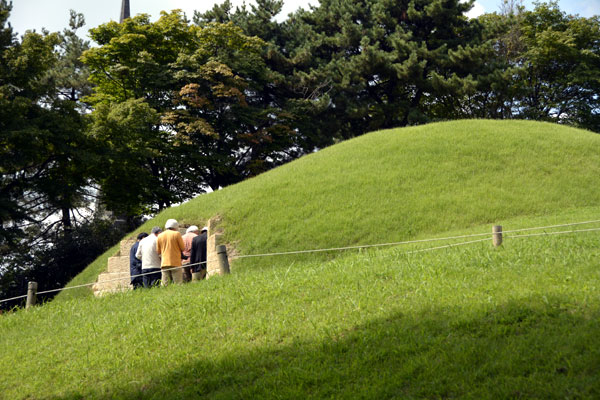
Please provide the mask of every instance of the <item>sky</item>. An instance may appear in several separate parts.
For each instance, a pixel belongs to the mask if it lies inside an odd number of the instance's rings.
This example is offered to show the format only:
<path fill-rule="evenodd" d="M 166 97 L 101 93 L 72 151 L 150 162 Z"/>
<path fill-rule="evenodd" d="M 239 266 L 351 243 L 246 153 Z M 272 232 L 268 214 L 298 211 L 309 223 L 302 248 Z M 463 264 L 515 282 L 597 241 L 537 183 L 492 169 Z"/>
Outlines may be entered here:
<path fill-rule="evenodd" d="M 88 29 L 109 21 L 119 19 L 121 6 L 121 0 L 13 0 L 13 10 L 9 20 L 15 32 L 22 34 L 28 29 L 34 29 L 39 32 L 43 26 L 50 31 L 59 31 L 67 27 L 70 9 L 83 13 L 86 19 L 86 28 Z M 190 20 L 193 16 L 194 10 L 205 11 L 211 8 L 215 4 L 222 3 L 222 0 L 130 0 L 131 6 L 131 14 L 146 13 L 150 14 L 153 20 L 158 19 L 161 10 L 182 9 Z M 569 14 L 578 14 L 583 17 L 589 17 L 600 14 L 600 0 L 559 0 L 559 8 Z M 473 17 L 488 12 L 498 11 L 502 0 L 477 0 L 469 15 Z M 319 0 L 284 0 L 284 7 L 282 13 L 276 18 L 283 20 L 285 16 L 301 7 L 307 9 L 311 5 L 317 5 Z M 527 9 L 533 9 L 532 0 L 525 0 L 524 4 Z M 234 5 L 241 5 L 245 0 L 231 0 Z M 252 0 L 246 0 L 246 3 L 252 2 Z"/>

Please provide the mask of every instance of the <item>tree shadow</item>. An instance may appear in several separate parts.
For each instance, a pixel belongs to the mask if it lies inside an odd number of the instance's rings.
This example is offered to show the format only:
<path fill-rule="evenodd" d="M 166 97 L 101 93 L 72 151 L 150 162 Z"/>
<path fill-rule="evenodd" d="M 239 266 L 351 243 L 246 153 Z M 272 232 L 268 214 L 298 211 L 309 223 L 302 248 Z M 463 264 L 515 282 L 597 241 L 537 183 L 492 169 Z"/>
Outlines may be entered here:
<path fill-rule="evenodd" d="M 550 299 L 529 298 L 475 311 L 456 308 L 434 308 L 414 314 L 398 312 L 385 318 L 375 319 L 347 330 L 329 333 L 327 339 L 317 342 L 295 341 L 289 344 L 225 354 L 216 362 L 197 360 L 173 371 L 153 371 L 150 384 L 111 388 L 109 393 L 89 391 L 73 393 L 61 398 L 177 399 L 200 398 L 230 399 L 269 398 L 279 399 L 332 398 L 361 399 L 408 398 L 600 398 L 600 313 L 598 309 L 579 309 L 569 304 L 567 298 L 554 297 Z"/>

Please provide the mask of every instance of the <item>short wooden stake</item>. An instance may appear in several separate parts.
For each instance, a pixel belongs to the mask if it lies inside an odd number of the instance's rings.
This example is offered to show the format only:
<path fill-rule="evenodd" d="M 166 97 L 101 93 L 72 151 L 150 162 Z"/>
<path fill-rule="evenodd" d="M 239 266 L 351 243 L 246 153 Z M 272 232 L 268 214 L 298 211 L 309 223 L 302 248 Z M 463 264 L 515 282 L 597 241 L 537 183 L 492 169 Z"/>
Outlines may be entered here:
<path fill-rule="evenodd" d="M 228 259 L 226 246 L 224 245 L 218 245 L 217 248 L 217 253 L 221 274 L 228 274 L 230 273 L 230 269 Z"/>
<path fill-rule="evenodd" d="M 28 282 L 28 289 L 26 303 L 26 308 L 30 308 L 36 304 L 37 296 L 37 292 L 38 286 L 37 282 Z"/>
<path fill-rule="evenodd" d="M 493 231 L 493 247 L 497 247 L 501 245 L 503 240 L 502 231 L 502 226 L 493 226 L 492 233 Z"/>

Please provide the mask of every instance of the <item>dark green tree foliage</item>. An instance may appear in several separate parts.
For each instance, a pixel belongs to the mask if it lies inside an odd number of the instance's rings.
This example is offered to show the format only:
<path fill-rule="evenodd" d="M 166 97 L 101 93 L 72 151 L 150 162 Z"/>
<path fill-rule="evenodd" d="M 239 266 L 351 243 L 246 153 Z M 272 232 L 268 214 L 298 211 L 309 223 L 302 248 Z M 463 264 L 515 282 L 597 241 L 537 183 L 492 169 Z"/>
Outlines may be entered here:
<path fill-rule="evenodd" d="M 42 241 L 44 233 L 56 227 L 66 234 L 71 230 L 71 211 L 80 206 L 83 200 L 88 170 L 86 152 L 90 147 L 84 132 L 85 128 L 84 118 L 78 111 L 76 102 L 57 95 L 57 89 L 48 75 L 57 62 L 59 57 L 54 48 L 61 43 L 61 36 L 57 34 L 27 32 L 19 42 L 15 39 L 6 23 L 10 5 L 3 1 L 0 5 L 3 18 L 0 28 L 4 42 L 2 46 L 2 68 L 0 82 L 0 192 L 2 228 L 0 236 L 3 245 L 15 240 L 26 231 L 31 235 L 36 232 Z M 52 221 L 52 217 L 62 212 L 61 220 Z"/>
<path fill-rule="evenodd" d="M 556 2 L 545 4 L 538 4 L 533 11 L 524 11 L 521 22 L 521 38 L 524 50 L 521 56 L 519 75 L 517 80 L 521 95 L 517 104 L 519 113 L 525 118 L 539 120 L 546 120 L 577 125 L 600 132 L 600 60 L 600 17 L 584 18 L 568 15 L 559 9 Z"/>
<path fill-rule="evenodd" d="M 453 113 L 446 113 L 450 117 L 521 118 L 566 123 L 600 132 L 599 82 L 600 72 L 600 21 L 597 17 L 589 18 L 567 15 L 559 10 L 557 3 L 538 3 L 533 11 L 527 11 L 522 6 L 506 3 L 502 13 L 486 14 L 477 19 L 484 29 L 482 39 L 486 44 L 486 51 L 481 54 L 476 64 L 476 90 L 467 96 L 454 98 L 452 103 Z"/>
<path fill-rule="evenodd" d="M 87 51 L 82 59 L 91 71 L 90 79 L 97 85 L 95 92 L 86 99 L 95 108 L 91 135 L 102 144 L 102 153 L 103 166 L 98 177 L 103 199 L 108 209 L 129 217 L 159 210 L 168 207 L 174 202 L 182 201 L 201 191 L 201 183 L 191 182 L 189 174 L 190 164 L 184 155 L 178 139 L 161 125 L 160 116 L 172 109 L 174 94 L 178 89 L 172 65 L 177 61 L 180 51 L 191 51 L 194 39 L 187 22 L 180 14 L 164 14 L 156 23 L 150 23 L 148 15 L 140 15 L 126 20 L 121 24 L 111 22 L 90 30 L 90 36 L 101 46 Z"/>
<path fill-rule="evenodd" d="M 129 214 L 142 211 L 145 205 L 154 205 L 158 210 L 168 206 L 174 201 L 183 201 L 209 187 L 216 189 L 267 170 L 292 158 L 298 149 L 294 115 L 282 107 L 272 93 L 272 82 L 277 78 L 260 56 L 266 43 L 257 38 L 248 37 L 232 24 L 210 23 L 202 27 L 190 25 L 179 12 L 163 15 L 156 23 L 150 23 L 147 16 L 138 16 L 120 24 L 110 23 L 91 30 L 91 36 L 102 46 L 85 52 L 83 60 L 91 68 L 91 80 L 97 84 L 96 92 L 87 99 L 96 107 L 92 132 L 94 137 L 108 144 L 106 174 L 100 181 L 108 208 Z M 117 186 L 115 182 L 128 182 Z"/>
<path fill-rule="evenodd" d="M 82 113 L 85 108 L 80 101 L 81 95 L 89 91 L 85 69 L 76 59 L 88 45 L 75 36 L 75 31 L 83 25 L 83 16 L 72 12 L 70 29 L 58 34 L 28 32 L 20 39 L 16 38 L 7 22 L 11 7 L 7 1 L 0 1 L 0 256 L 0 299 L 23 294 L 28 280 L 35 280 L 48 289 L 64 285 L 115 240 L 105 223 L 98 221 L 91 223 L 78 212 L 90 203 L 88 190 L 96 163 L 97 146 L 86 134 L 86 121 Z"/>
<path fill-rule="evenodd" d="M 205 27 L 213 23 L 232 23 L 241 29 L 245 35 L 258 37 L 264 41 L 261 52 L 262 59 L 267 68 L 267 80 L 253 98 L 253 103 L 285 111 L 286 124 L 290 124 L 295 132 L 294 145 L 285 150 L 285 159 L 292 159 L 301 155 L 332 144 L 336 134 L 324 122 L 329 120 L 328 110 L 330 102 L 326 92 L 329 88 L 328 84 L 314 88 L 308 85 L 297 72 L 310 67 L 305 53 L 296 54 L 296 49 L 304 44 L 308 27 L 292 15 L 283 22 L 278 22 L 275 18 L 281 11 L 283 4 L 282 0 L 259 0 L 254 4 L 233 8 L 229 0 L 204 13 L 196 12 L 194 20 L 198 26 Z"/>
<path fill-rule="evenodd" d="M 89 80 L 89 71 L 81 60 L 82 53 L 90 48 L 89 41 L 82 40 L 77 34 L 77 31 L 85 25 L 85 19 L 83 15 L 70 10 L 69 29 L 64 29 L 61 35 L 61 39 L 58 49 L 58 59 L 56 63 L 45 78 L 56 88 L 55 95 L 60 98 L 72 101 L 77 103 L 81 111 L 88 111 L 87 106 L 82 102 L 82 98 L 90 94 L 93 86 Z"/>
<path fill-rule="evenodd" d="M 471 7 L 470 3 L 463 3 L 457 0 L 419 0 L 407 1 L 373 0 L 350 1 L 344 0 L 324 0 L 314 11 L 299 13 L 294 17 L 305 25 L 306 41 L 293 52 L 296 57 L 303 56 L 308 67 L 298 73 L 305 86 L 324 93 L 323 88 L 329 88 L 331 118 L 339 123 L 338 130 L 342 137 L 350 137 L 375 129 L 421 123 L 432 118 L 432 109 L 438 106 L 440 97 L 460 95 L 473 87 L 469 59 L 478 53 L 471 46 L 478 34 L 477 26 L 470 23 L 463 13 Z"/>
<path fill-rule="evenodd" d="M 440 97 L 438 102 L 432 109 L 436 117 L 442 119 L 465 118 L 487 118 L 500 119 L 513 117 L 511 100 L 516 98 L 515 88 L 511 84 L 517 71 L 514 62 L 519 53 L 518 25 L 515 14 L 507 17 L 496 14 L 485 14 L 471 23 L 481 25 L 481 36 L 475 40 L 480 46 L 471 46 L 472 57 L 468 60 L 473 79 L 464 92 Z"/>
<path fill-rule="evenodd" d="M 294 117 L 273 102 L 269 101 L 268 87 L 274 74 L 267 68 L 260 54 L 264 43 L 261 39 L 244 36 L 240 29 L 231 24 L 212 23 L 202 28 L 195 28 L 197 48 L 191 54 L 181 54 L 176 66 L 181 89 L 175 102 L 185 108 L 177 107 L 163 119 L 191 148 L 190 154 L 195 160 L 194 168 L 200 178 L 213 189 L 233 183 L 265 171 L 288 160 L 287 151 L 295 146 L 296 133 L 292 128 Z"/>
<path fill-rule="evenodd" d="M 0 273 L 0 299 L 5 299 L 20 296 L 27 293 L 27 285 L 29 281 L 38 282 L 38 291 L 43 291 L 61 288 L 105 251 L 119 241 L 125 233 L 114 226 L 109 220 L 94 220 L 88 221 L 83 221 L 75 226 L 68 237 L 55 231 L 48 234 L 46 241 L 52 243 L 52 246 L 29 246 L 27 242 L 20 246 L 18 244 L 14 249 L 3 261 L 2 269 Z M 0 303 L 0 309 L 9 309 L 16 306 L 23 306 L 25 302 L 23 299 L 10 302 Z M 40 296 L 37 301 L 45 301 L 53 298 L 57 292 Z"/>

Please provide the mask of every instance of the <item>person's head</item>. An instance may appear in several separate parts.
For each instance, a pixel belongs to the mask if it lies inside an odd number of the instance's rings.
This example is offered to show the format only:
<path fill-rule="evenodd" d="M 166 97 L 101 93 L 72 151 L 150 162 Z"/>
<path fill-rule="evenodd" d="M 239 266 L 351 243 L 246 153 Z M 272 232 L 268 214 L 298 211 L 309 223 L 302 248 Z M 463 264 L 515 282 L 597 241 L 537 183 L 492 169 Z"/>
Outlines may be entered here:
<path fill-rule="evenodd" d="M 137 240 L 138 241 L 139 241 L 143 239 L 148 236 L 148 233 L 144 232 L 143 232 L 139 234 L 138 233 Z"/>
<path fill-rule="evenodd" d="M 151 233 L 155 235 L 155 236 L 159 235 L 162 231 L 162 229 L 158 226 L 156 226 L 152 228 Z"/>
<path fill-rule="evenodd" d="M 190 233 L 190 232 L 198 234 L 199 228 L 197 226 L 193 225 L 188 228 L 187 227 L 186 233 Z"/>
<path fill-rule="evenodd" d="M 201 233 L 207 233 L 208 231 L 208 227 L 206 226 L 204 226 L 201 231 Z"/>
<path fill-rule="evenodd" d="M 165 229 L 176 230 L 177 230 L 179 225 L 176 219 L 168 219 L 165 225 Z"/>

